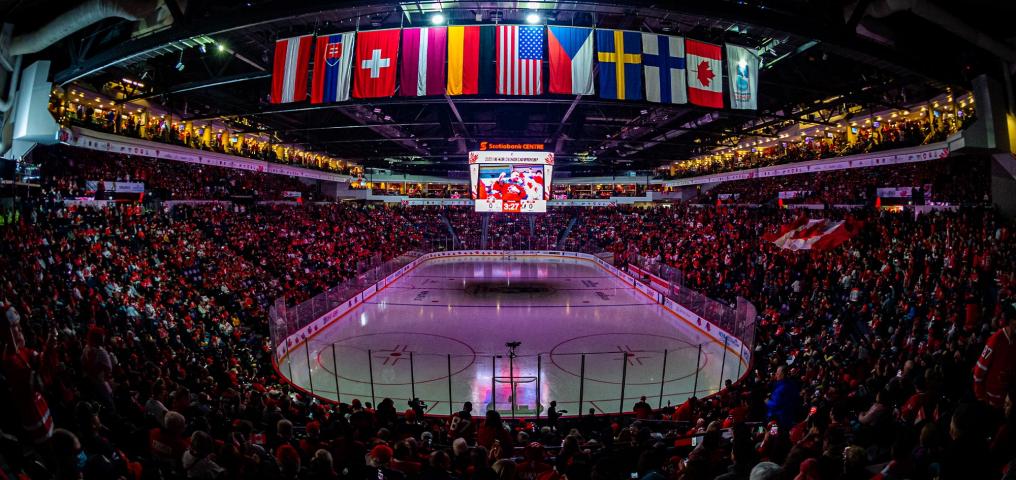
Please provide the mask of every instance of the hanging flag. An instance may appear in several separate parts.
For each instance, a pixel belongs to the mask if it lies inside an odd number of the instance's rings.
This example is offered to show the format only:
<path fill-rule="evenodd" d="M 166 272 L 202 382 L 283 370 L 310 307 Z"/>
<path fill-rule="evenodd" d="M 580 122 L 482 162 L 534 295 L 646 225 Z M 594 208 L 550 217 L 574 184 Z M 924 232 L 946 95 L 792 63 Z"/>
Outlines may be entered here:
<path fill-rule="evenodd" d="M 681 37 L 642 33 L 642 60 L 644 67 L 646 91 L 646 99 L 651 102 L 679 104 L 687 103 L 687 94 L 684 39 Z"/>
<path fill-rule="evenodd" d="M 688 98 L 692 104 L 709 107 L 723 108 L 722 86 L 722 53 L 719 46 L 687 39 L 685 43 L 687 70 Z"/>
<path fill-rule="evenodd" d="M 730 91 L 730 109 L 748 109 L 753 110 L 757 109 L 757 94 L 759 63 L 759 57 L 750 49 L 736 45 L 726 44 L 728 80 Z"/>
<path fill-rule="evenodd" d="M 544 57 L 544 27 L 536 26 L 498 25 L 497 30 L 497 93 L 501 95 L 537 95 L 542 94 L 542 61 Z"/>
<path fill-rule="evenodd" d="M 356 98 L 366 98 L 389 97 L 394 95 L 396 75 L 396 64 L 398 56 L 400 29 L 387 29 L 385 30 L 363 31 L 359 32 L 356 42 L 354 65 L 354 79 L 352 96 Z"/>
<path fill-rule="evenodd" d="M 275 48 L 272 79 L 271 102 L 275 104 L 302 101 L 306 99 L 308 70 L 312 40 L 312 35 L 300 36 L 277 40 Z"/>
<path fill-rule="evenodd" d="M 410 96 L 441 95 L 445 92 L 445 62 L 447 51 L 447 31 L 446 27 L 405 28 L 402 33 L 402 61 L 400 73 L 400 96 Z"/>
<path fill-rule="evenodd" d="M 599 85 L 600 97 L 608 99 L 631 100 L 638 100 L 642 98 L 641 71 L 642 58 L 640 33 L 636 32 L 616 30 L 596 30 L 597 58 L 599 65 Z"/>
<path fill-rule="evenodd" d="M 354 54 L 355 31 L 344 33 L 317 37 L 314 58 L 314 66 L 311 89 L 311 103 L 318 104 L 323 103 L 345 101 L 349 99 L 352 61 Z"/>
<path fill-rule="evenodd" d="M 447 34 L 448 52 L 447 95 L 455 95 L 493 94 L 494 76 L 495 26 L 449 26 Z"/>
<path fill-rule="evenodd" d="M 549 92 L 560 94 L 589 95 L 594 94 L 593 71 L 593 46 L 592 29 L 588 28 L 549 26 L 547 36 L 549 72 Z"/>

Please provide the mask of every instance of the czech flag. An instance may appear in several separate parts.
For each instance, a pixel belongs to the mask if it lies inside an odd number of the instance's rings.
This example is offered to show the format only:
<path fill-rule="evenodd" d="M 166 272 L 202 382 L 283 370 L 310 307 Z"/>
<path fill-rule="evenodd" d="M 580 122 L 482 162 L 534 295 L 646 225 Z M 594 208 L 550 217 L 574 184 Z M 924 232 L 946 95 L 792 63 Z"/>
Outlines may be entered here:
<path fill-rule="evenodd" d="M 549 70 L 550 79 L 549 92 L 559 94 L 590 95 L 594 94 L 593 69 L 593 47 L 592 28 L 551 26 L 548 29 Z"/>

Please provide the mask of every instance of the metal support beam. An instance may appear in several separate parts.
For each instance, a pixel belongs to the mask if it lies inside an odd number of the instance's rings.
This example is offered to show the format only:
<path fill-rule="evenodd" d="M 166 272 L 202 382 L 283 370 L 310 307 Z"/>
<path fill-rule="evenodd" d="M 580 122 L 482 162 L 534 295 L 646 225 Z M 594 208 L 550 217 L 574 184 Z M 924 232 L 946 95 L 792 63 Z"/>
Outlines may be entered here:
<path fill-rule="evenodd" d="M 122 104 L 137 100 L 151 98 L 167 94 L 174 94 L 205 89 L 266 78 L 270 78 L 272 72 L 253 72 L 241 74 L 218 77 L 203 81 L 197 82 L 190 82 L 170 87 L 163 91 L 154 92 L 131 96 L 116 102 L 118 104 Z M 224 115 L 215 118 L 221 118 L 235 115 Z"/>
<path fill-rule="evenodd" d="M 566 112 L 562 117 L 554 133 L 543 142 L 550 145 L 562 132 L 568 120 L 582 98 L 582 95 L 576 95 L 575 99 L 570 104 Z"/>
<path fill-rule="evenodd" d="M 466 144 L 466 140 L 472 140 L 469 132 L 460 113 L 451 97 L 445 93 L 444 97 L 457 123 L 462 131 L 459 137 L 459 149 L 460 153 L 465 153 L 467 149 Z"/>

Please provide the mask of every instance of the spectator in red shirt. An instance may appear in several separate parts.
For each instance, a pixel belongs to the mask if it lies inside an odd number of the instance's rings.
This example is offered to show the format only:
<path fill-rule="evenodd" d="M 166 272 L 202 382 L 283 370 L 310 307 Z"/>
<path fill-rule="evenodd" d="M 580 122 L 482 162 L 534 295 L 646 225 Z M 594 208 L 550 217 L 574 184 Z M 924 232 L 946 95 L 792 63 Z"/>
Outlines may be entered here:
<path fill-rule="evenodd" d="M 511 451 L 512 445 L 512 440 L 511 436 L 504 426 L 500 414 L 494 410 L 488 410 L 484 421 L 479 427 L 477 437 L 477 444 L 482 446 L 490 450 L 494 445 L 495 441 L 499 442 L 503 451 Z"/>
<path fill-rule="evenodd" d="M 973 370 L 974 380 L 974 392 L 978 399 L 986 402 L 993 407 L 1001 409 L 1006 396 L 1016 384 L 1016 305 L 1007 305 L 1004 320 L 1004 327 L 989 337 Z"/>

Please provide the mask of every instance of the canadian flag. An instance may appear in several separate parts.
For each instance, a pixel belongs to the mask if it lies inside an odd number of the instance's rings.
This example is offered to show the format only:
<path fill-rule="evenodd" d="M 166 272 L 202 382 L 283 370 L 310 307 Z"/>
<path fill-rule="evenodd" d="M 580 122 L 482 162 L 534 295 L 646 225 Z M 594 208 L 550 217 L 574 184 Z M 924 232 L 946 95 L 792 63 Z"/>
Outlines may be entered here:
<path fill-rule="evenodd" d="M 853 237 L 859 232 L 864 222 L 852 220 L 807 219 L 803 216 L 789 224 L 782 226 L 777 234 L 764 235 L 763 239 L 770 241 L 779 247 L 791 250 L 828 250 L 836 247 Z"/>
<path fill-rule="evenodd" d="M 722 50 L 720 46 L 701 42 L 686 38 L 685 48 L 688 94 L 688 100 L 693 104 L 708 107 L 723 108 Z"/>

